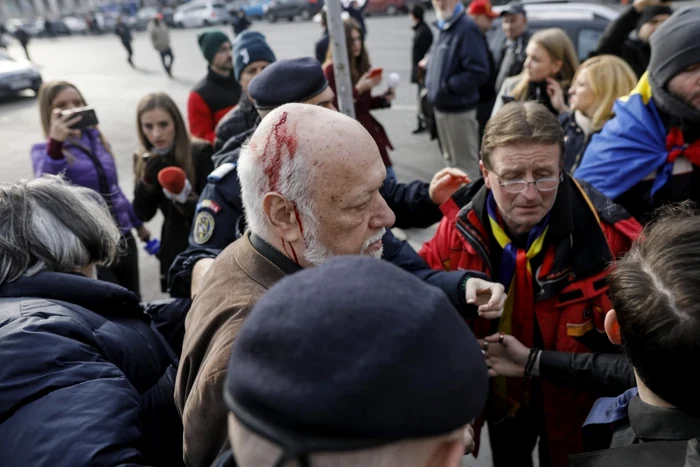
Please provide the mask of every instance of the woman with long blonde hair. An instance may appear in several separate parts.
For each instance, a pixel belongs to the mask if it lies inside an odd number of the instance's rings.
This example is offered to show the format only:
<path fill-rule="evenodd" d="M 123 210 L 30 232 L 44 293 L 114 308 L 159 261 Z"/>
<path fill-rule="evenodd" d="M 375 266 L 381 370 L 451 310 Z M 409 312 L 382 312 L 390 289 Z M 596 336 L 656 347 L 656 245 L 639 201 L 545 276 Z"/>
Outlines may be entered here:
<path fill-rule="evenodd" d="M 137 106 L 137 129 L 139 140 L 139 147 L 134 156 L 135 194 L 133 205 L 136 215 L 143 221 L 150 221 L 160 209 L 164 217 L 161 234 L 161 243 L 158 255 L 161 265 L 160 271 L 161 289 L 164 293 L 167 289 L 167 272 L 177 255 L 187 248 L 190 229 L 199 195 L 207 183 L 207 176 L 213 169 L 212 157 L 213 149 L 209 142 L 202 140 L 193 140 L 188 132 L 181 114 L 174 101 L 166 93 L 156 92 L 143 97 Z M 159 182 L 159 173 L 167 167 L 175 167 L 181 169 L 186 180 L 185 185 L 190 192 L 172 193 Z"/>
<path fill-rule="evenodd" d="M 372 74 L 370 60 L 365 45 L 361 26 L 355 21 L 349 18 L 344 23 L 350 69 L 356 120 L 361 123 L 374 139 L 379 149 L 383 161 L 386 167 L 388 178 L 396 178 L 388 152 L 393 148 L 384 128 L 371 114 L 369 110 L 376 109 L 389 108 L 394 97 L 392 89 L 380 96 L 372 96 L 372 89 L 380 84 L 382 80 L 382 73 Z M 326 61 L 323 66 L 325 75 L 333 92 L 337 95 L 333 64 L 332 50 L 329 46 Z M 337 97 L 333 103 L 337 108 Z"/>
<path fill-rule="evenodd" d="M 566 134 L 564 168 L 567 172 L 572 173 L 579 165 L 584 152 L 592 135 L 600 131 L 605 123 L 613 117 L 612 109 L 615 100 L 630 93 L 637 83 L 636 75 L 630 66 L 621 58 L 611 55 L 601 55 L 589 59 L 582 64 L 575 75 L 569 90 L 569 96 L 570 112 L 560 115 L 559 119 Z"/>
<path fill-rule="evenodd" d="M 38 178 L 45 174 L 63 174 L 72 184 L 90 188 L 102 196 L 109 207 L 110 211 L 122 234 L 121 253 L 116 262 L 108 268 L 102 267 L 98 269 L 99 278 L 122 286 L 138 294 L 140 293 L 137 245 L 131 230 L 136 229 L 139 237 L 144 241 L 148 240 L 150 233 L 141 220 L 136 216 L 130 203 L 119 186 L 116 166 L 109 144 L 99 129 L 95 126 L 81 130 L 73 128 L 80 120 L 81 116 L 62 115 L 63 111 L 85 107 L 87 102 L 76 86 L 68 81 L 52 81 L 42 85 L 39 92 L 39 110 L 45 141 L 34 145 L 30 151 L 34 174 Z"/>
<path fill-rule="evenodd" d="M 491 115 L 495 115 L 504 104 L 514 101 L 536 101 L 541 103 L 557 115 L 568 111 L 565 97 L 574 75 L 579 65 L 579 61 L 574 46 L 565 32 L 558 28 L 549 28 L 537 32 L 530 38 L 526 51 L 527 57 L 524 64 L 523 71 L 518 75 L 505 80 L 498 95 Z"/>

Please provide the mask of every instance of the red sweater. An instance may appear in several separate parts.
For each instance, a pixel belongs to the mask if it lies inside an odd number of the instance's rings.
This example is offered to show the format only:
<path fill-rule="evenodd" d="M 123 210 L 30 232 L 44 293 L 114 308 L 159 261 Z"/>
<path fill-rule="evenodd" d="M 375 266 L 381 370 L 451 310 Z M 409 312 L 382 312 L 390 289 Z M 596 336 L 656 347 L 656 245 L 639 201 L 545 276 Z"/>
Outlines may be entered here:
<path fill-rule="evenodd" d="M 194 87 L 189 96 L 187 108 L 188 121 L 191 135 L 214 143 L 216 126 L 223 116 L 237 104 L 241 94 L 241 88 L 232 76 L 226 78 L 210 70 L 208 75 Z"/>

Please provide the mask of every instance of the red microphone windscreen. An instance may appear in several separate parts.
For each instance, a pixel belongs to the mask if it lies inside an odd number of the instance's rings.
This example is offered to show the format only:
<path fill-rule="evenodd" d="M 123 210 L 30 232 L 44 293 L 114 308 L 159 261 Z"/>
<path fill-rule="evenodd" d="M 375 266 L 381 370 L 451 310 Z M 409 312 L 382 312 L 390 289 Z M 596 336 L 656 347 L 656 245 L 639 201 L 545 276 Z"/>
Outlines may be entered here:
<path fill-rule="evenodd" d="M 158 180 L 161 186 L 171 193 L 174 194 L 180 194 L 185 186 L 186 176 L 183 170 L 178 167 L 171 166 L 163 169 L 158 174 Z"/>

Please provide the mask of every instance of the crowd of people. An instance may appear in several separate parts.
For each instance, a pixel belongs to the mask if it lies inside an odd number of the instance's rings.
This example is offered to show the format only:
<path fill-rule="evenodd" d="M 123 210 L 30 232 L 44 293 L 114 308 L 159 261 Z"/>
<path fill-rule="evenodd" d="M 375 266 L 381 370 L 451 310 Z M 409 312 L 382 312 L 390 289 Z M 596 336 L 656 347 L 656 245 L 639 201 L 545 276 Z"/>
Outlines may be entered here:
<path fill-rule="evenodd" d="M 375 466 L 456 467 L 466 454 L 479 455 L 482 431 L 488 429 L 494 467 L 532 465 L 536 445 L 540 466 L 700 466 L 700 410 L 692 361 L 700 351 L 700 299 L 694 277 L 700 261 L 700 91 L 700 7 L 676 10 L 650 0 L 637 0 L 609 28 L 593 55 L 581 64 L 567 35 L 559 28 L 530 32 L 524 6 L 511 2 L 501 14 L 506 40 L 496 57 L 483 36 L 497 16 L 487 1 L 434 0 L 438 33 L 435 39 L 419 5 L 410 11 L 415 31 L 412 78 L 419 94 L 418 134 L 434 125 L 447 166 L 429 181 L 398 182 L 391 162 L 389 137 L 370 111 L 391 107 L 394 91 L 373 92 L 382 80 L 364 44 L 368 32 L 357 4 L 344 26 L 356 119 L 338 113 L 333 50 L 317 44 L 315 57 L 278 59 L 263 34 L 243 27 L 233 41 L 218 29 L 200 32 L 197 42 L 208 63 L 208 73 L 191 91 L 185 116 L 166 93 L 144 95 L 137 106 L 133 202 L 122 192 L 108 136 L 88 120 L 87 101 L 74 82 L 45 82 L 38 98 L 44 140 L 30 149 L 35 180 L 0 184 L 0 437 L 0 466 Z M 136 235 L 160 261 L 160 287 L 171 299 L 141 304 Z M 436 233 L 418 252 L 391 229 L 424 228 L 437 224 Z M 155 21 L 148 31 L 169 75 L 172 61 L 167 35 Z M 145 225 L 160 211 L 164 220 L 158 243 Z M 125 27 L 119 35 L 132 64 L 131 36 Z"/>

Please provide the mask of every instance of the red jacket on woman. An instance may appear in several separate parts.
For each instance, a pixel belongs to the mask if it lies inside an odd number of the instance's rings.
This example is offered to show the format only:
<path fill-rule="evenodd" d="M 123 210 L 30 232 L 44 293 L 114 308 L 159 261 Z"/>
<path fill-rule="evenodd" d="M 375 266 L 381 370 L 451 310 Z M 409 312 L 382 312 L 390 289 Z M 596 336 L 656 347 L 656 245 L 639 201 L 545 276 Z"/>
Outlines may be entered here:
<path fill-rule="evenodd" d="M 378 147 L 383 161 L 386 167 L 391 167 L 392 163 L 388 153 L 388 149 L 394 150 L 383 126 L 374 118 L 370 112 L 371 109 L 378 109 L 390 107 L 390 103 L 386 98 L 379 96 L 372 96 L 370 91 L 360 94 L 353 87 L 353 96 L 356 120 L 361 123 L 366 130 L 370 133 Z M 324 73 L 333 92 L 337 95 L 336 82 L 335 82 L 333 65 L 329 64 L 324 67 Z M 332 103 L 338 108 L 337 96 Z"/>

